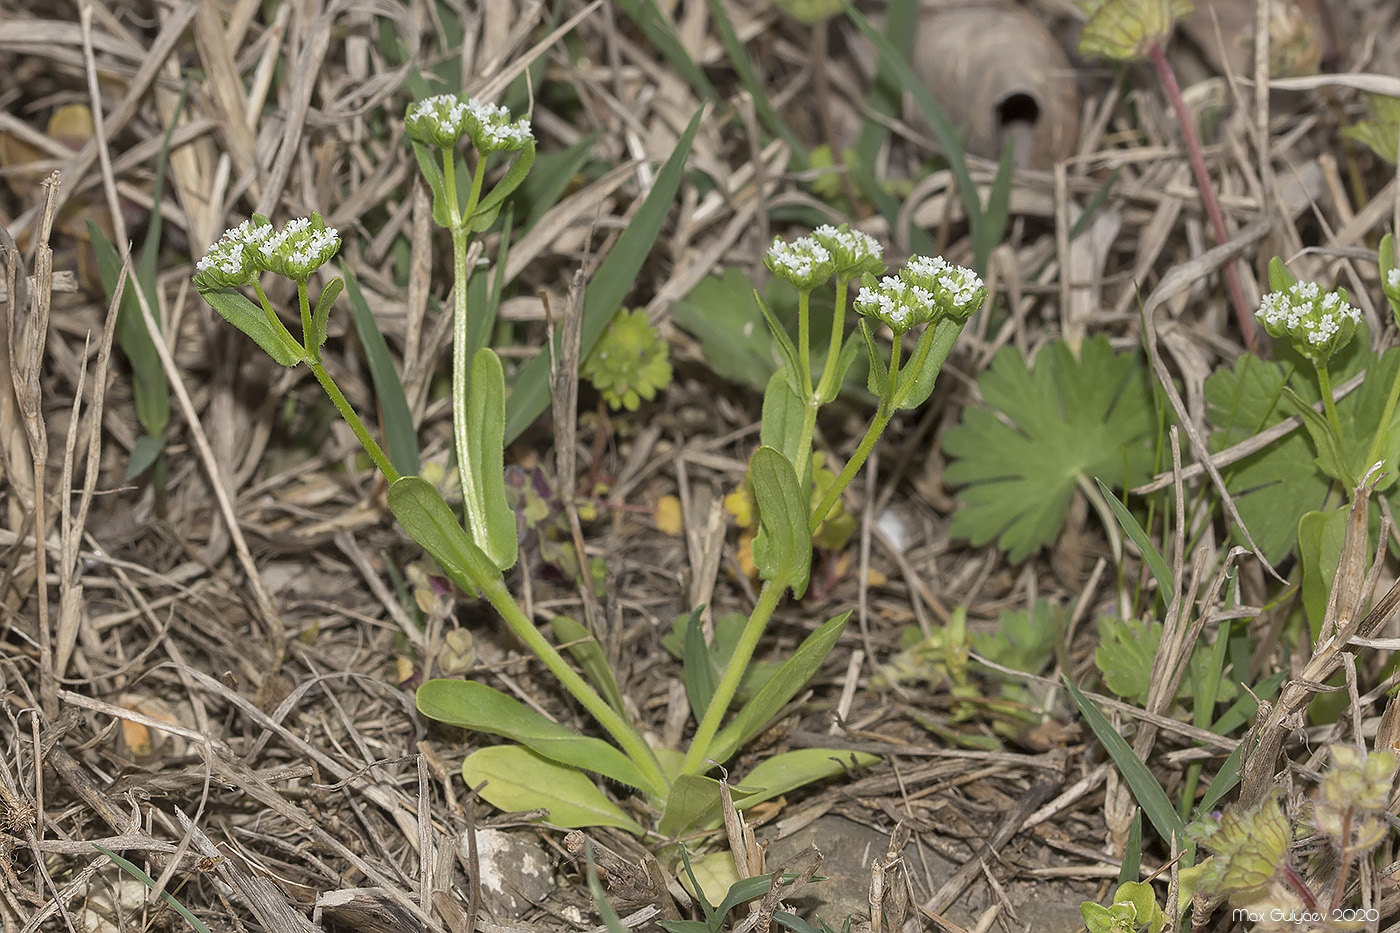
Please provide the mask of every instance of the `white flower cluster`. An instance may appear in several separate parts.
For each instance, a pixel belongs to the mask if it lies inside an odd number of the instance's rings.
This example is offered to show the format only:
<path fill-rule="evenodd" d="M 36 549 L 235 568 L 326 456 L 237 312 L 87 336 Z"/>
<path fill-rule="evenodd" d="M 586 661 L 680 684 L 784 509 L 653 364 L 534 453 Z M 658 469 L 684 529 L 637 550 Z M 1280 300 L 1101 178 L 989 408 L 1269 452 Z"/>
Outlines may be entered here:
<path fill-rule="evenodd" d="M 835 261 L 830 251 L 812 236 L 798 238 L 789 244 L 780 238 L 775 238 L 765 257 L 765 264 L 776 275 L 788 281 L 800 290 L 809 291 L 827 281 L 835 271 Z"/>
<path fill-rule="evenodd" d="M 902 334 L 918 324 L 930 320 L 935 309 L 934 296 L 922 286 L 912 285 L 899 276 L 884 276 L 876 283 L 872 277 L 863 287 L 854 304 L 856 311 L 863 316 L 872 317 L 886 324 L 897 334 Z"/>
<path fill-rule="evenodd" d="M 936 297 L 936 303 L 939 310 L 953 317 L 965 319 L 977 310 L 985 299 L 987 293 L 984 283 L 978 275 L 970 269 L 948 262 L 941 257 L 914 256 L 910 259 L 901 275 L 908 281 L 932 292 Z"/>
<path fill-rule="evenodd" d="M 1400 266 L 1389 270 L 1386 277 L 1386 287 L 1392 291 L 1400 291 Z"/>
<path fill-rule="evenodd" d="M 452 148 L 463 135 L 467 135 L 476 149 L 483 153 L 522 150 L 532 138 L 529 119 L 512 121 L 509 109 L 472 98 L 463 99 L 460 95 L 443 94 L 410 103 L 405 114 L 405 128 L 412 139 L 443 148 Z"/>
<path fill-rule="evenodd" d="M 1256 314 L 1271 336 L 1288 338 L 1299 352 L 1315 360 L 1324 361 L 1350 341 L 1361 318 L 1360 312 L 1347 303 L 1344 292 L 1323 290 L 1314 282 L 1296 282 L 1286 289 L 1265 295 Z"/>
<path fill-rule="evenodd" d="M 255 251 L 273 232 L 271 225 L 264 219 L 253 219 L 227 230 L 220 238 L 196 264 L 196 286 L 206 288 L 237 287 L 250 281 L 255 270 L 260 266 Z"/>
<path fill-rule="evenodd" d="M 467 116 L 467 131 L 479 152 L 514 151 L 523 149 L 533 136 L 528 118 L 512 121 L 509 109 L 469 98 L 466 104 Z"/>
<path fill-rule="evenodd" d="M 881 244 L 872 237 L 860 231 L 853 231 L 844 223 L 839 228 L 825 223 L 814 230 L 811 238 L 827 250 L 833 258 L 838 281 L 844 282 L 859 278 L 864 273 L 869 272 L 873 274 L 880 272 L 883 268 Z"/>

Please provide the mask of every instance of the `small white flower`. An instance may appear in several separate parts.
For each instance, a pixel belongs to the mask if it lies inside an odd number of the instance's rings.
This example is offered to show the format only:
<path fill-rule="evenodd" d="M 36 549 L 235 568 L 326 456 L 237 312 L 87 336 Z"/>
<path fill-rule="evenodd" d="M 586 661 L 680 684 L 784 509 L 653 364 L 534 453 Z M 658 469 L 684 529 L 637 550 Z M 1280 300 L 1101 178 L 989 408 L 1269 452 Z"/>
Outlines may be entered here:
<path fill-rule="evenodd" d="M 1360 311 L 1349 304 L 1343 291 L 1324 291 L 1314 282 L 1298 282 L 1281 291 L 1272 292 L 1264 296 L 1256 315 L 1270 335 L 1276 338 L 1288 338 L 1300 353 L 1318 363 L 1323 363 L 1351 340 L 1360 321 Z"/>
<path fill-rule="evenodd" d="M 826 223 L 814 230 L 811 238 L 826 248 L 833 258 L 835 275 L 840 283 L 858 279 L 864 273 L 878 274 L 883 268 L 882 256 L 883 248 L 874 238 L 860 231 L 852 231 L 846 223 L 837 228 Z"/>

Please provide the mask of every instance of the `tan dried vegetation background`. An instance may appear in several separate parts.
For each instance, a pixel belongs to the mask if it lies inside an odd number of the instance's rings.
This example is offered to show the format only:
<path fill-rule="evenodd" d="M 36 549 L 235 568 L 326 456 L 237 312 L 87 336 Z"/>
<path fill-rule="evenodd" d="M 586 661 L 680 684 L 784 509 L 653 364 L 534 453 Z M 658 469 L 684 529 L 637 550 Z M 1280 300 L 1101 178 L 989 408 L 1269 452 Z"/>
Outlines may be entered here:
<path fill-rule="evenodd" d="M 593 136 L 592 157 L 616 170 L 576 182 L 543 223 L 510 250 L 505 315 L 525 341 L 504 353 L 533 356 L 546 337 L 545 304 L 566 309 L 572 276 L 606 254 L 701 100 L 614 3 L 390 0 L 40 4 L 0 2 L 0 221 L 33 278 L 9 278 L 10 351 L 0 356 L 0 910 L 3 929 L 180 930 L 185 922 L 91 847 L 95 841 L 140 864 L 215 930 L 585 930 L 597 922 L 560 832 L 470 803 L 455 766 L 477 737 L 432 726 L 413 712 L 413 680 L 442 666 L 444 640 L 414 625 L 392 577 L 419 556 L 385 511 L 382 487 L 303 369 L 279 369 L 192 294 L 192 261 L 226 228 L 258 210 L 280 221 L 316 210 L 345 237 L 344 255 L 399 361 L 425 455 L 442 459 L 450 441 L 448 404 L 433 387 L 451 335 L 436 307 L 451 271 L 402 135 L 406 69 L 384 59 L 384 35 L 398 36 L 420 69 L 455 56 L 471 93 L 494 99 L 529 66 L 541 95 L 531 115 L 543 152 Z M 909 624 L 931 632 L 964 604 L 975 628 L 1045 596 L 1072 610 L 1071 630 L 1119 597 L 1101 527 L 1078 502 L 1055 549 L 1021 566 L 949 538 L 938 442 L 995 350 L 1102 332 L 1124 347 L 1143 342 L 1138 301 L 1213 245 L 1164 99 L 1146 69 L 1111 70 L 1074 56 L 1079 17 L 1069 0 L 1031 0 L 1004 14 L 983 3 L 920 34 L 916 64 L 981 157 L 997 153 L 1008 131 L 1025 136 L 1006 241 L 992 255 L 990 284 L 1012 313 L 998 329 L 973 321 L 927 409 L 899 421 L 849 503 L 863 527 L 846 553 L 821 565 L 811 596 L 780 611 L 768 649 L 786 651 L 813 625 L 852 604 L 859 614 L 804 705 L 767 738 L 769 748 L 815 741 L 881 752 L 882 765 L 756 813 L 760 839 L 814 841 L 829 857 L 823 917 L 868 919 L 869 866 L 901 823 L 914 837 L 881 882 L 912 891 L 912 928 L 1076 929 L 1080 899 L 1101 900 L 1117 872 L 1131 806 L 1114 771 L 1048 679 L 1045 718 L 997 752 L 960 749 L 926 729 L 950 708 L 938 689 L 880 693 L 868 681 Z M 669 336 L 678 378 L 654 405 L 607 420 L 587 396 L 574 435 L 583 479 L 607 481 L 605 517 L 587 528 L 587 553 L 606 557 L 607 587 L 599 609 L 629 697 L 658 736 L 675 740 L 686 710 L 676 665 L 658 644 L 673 617 L 701 602 L 745 612 L 751 597 L 719 499 L 738 483 L 756 438 L 757 395 L 713 375 L 696 340 L 668 325 L 668 309 L 709 273 L 738 268 L 759 280 L 774 209 L 818 202 L 805 178 L 788 176 L 785 145 L 764 139 L 702 0 L 662 3 L 685 47 L 726 97 L 705 111 L 683 192 L 632 294 Z M 1314 0 L 1299 7 L 1323 75 L 1258 95 L 1249 44 L 1256 4 L 1216 0 L 1191 19 L 1170 50 L 1191 104 L 1216 111 L 1207 154 L 1252 298 L 1268 256 L 1325 246 L 1299 268 L 1376 295 L 1373 264 L 1357 263 L 1396 210 L 1388 168 L 1337 135 L 1357 114 L 1357 92 L 1331 73 L 1396 74 L 1400 19 L 1389 0 Z M 91 220 L 117 243 L 140 242 L 149 223 L 157 152 L 173 120 L 158 288 L 172 395 L 166 496 L 123 472 L 141 431 L 85 228 Z M 777 110 L 807 144 L 848 142 L 859 126 L 872 54 L 841 19 L 809 29 L 763 1 L 720 0 Z M 1160 298 L 1151 341 L 1188 388 L 1241 352 L 1219 277 L 1202 267 Z M 473 633 L 477 675 L 574 722 L 579 716 L 481 608 L 460 599 L 451 625 Z M 496 897 L 472 875 L 467 829 L 503 828 L 541 858 L 545 885 L 524 898 Z M 949 172 L 913 179 L 902 217 L 931 231 L 951 260 L 971 252 Z M 1152 764 L 1169 785 L 1193 756 L 1217 762 L 1234 744 L 1157 715 Z M 347 313 L 336 313 L 326 359 L 354 404 L 373 413 L 369 377 Z M 897 122 L 875 171 L 896 181 L 934 156 L 921 126 Z M 525 574 L 533 612 L 581 614 L 581 595 L 534 565 Z M 560 427 L 544 421 L 507 452 L 512 464 L 549 471 Z M 1122 173 L 1088 235 L 1068 244 L 1068 227 L 1111 170 Z M 867 414 L 853 406 L 823 424 L 827 444 L 847 454 Z M 1007 130 L 996 105 L 1015 92 L 1035 105 L 1036 123 Z M 651 512 L 664 495 L 680 497 L 686 531 L 660 532 Z M 1089 668 L 1092 640 L 1071 638 L 1061 662 L 1072 678 Z M 877 216 L 855 219 L 900 258 L 909 244 Z M 872 523 L 887 508 L 901 519 L 909 540 L 896 548 Z M 550 109 L 550 85 L 577 95 L 567 117 Z M 345 891 L 365 888 L 375 910 L 356 914 Z M 466 30 L 460 45 L 442 52 L 447 20 Z M 995 165 L 975 159 L 974 177 L 988 184 Z M 630 840 L 596 836 L 628 857 Z"/>

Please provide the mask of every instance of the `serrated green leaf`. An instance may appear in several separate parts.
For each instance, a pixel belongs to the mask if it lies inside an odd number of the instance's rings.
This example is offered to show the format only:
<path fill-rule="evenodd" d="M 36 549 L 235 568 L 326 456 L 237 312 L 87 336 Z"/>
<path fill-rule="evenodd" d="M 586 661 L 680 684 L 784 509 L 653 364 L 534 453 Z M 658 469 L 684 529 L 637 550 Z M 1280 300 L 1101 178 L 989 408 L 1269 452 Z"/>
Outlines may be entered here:
<path fill-rule="evenodd" d="M 1033 674 L 1038 673 L 1053 656 L 1055 646 L 1063 626 L 1064 612 L 1045 598 L 1039 598 L 1029 612 L 1023 609 L 1008 610 L 1001 613 L 994 629 L 971 635 L 971 646 L 984 658 L 1007 667 Z"/>
<path fill-rule="evenodd" d="M 1109 689 L 1121 697 L 1139 703 L 1144 702 L 1151 684 L 1153 665 L 1162 634 L 1162 623 L 1154 621 L 1140 621 L 1123 619 L 1113 615 L 1101 615 L 1098 620 L 1100 643 L 1094 654 L 1094 661 Z"/>
<path fill-rule="evenodd" d="M 978 382 L 989 409 L 968 408 L 961 423 L 947 433 L 943 448 L 952 459 L 944 475 L 949 482 L 967 484 L 958 495 L 964 507 L 954 515 L 949 532 L 981 546 L 994 539 L 1015 563 L 1054 540 L 1063 524 L 1071 497 L 1080 478 L 1098 477 L 1115 488 L 1145 480 L 1151 463 L 1150 441 L 1157 431 L 1148 375 L 1135 354 L 1115 354 L 1105 338 L 1097 337 L 1084 341 L 1078 362 L 1062 340 L 1043 348 L 1030 370 L 1014 347 L 1004 348 Z"/>
<path fill-rule="evenodd" d="M 480 797 L 504 811 L 525 811 L 540 808 L 548 809 L 550 823 L 569 828 L 612 826 L 639 835 L 644 831 L 639 825 L 601 792 L 587 776 L 577 769 L 557 763 L 521 746 L 503 745 L 483 748 L 464 758 L 461 771 L 468 788 L 486 782 Z"/>
<path fill-rule="evenodd" d="M 796 598 L 800 598 L 807 586 L 812 548 L 811 537 L 807 527 L 809 500 L 802 493 L 793 464 L 778 450 L 764 446 L 756 451 L 751 460 L 749 474 L 759 511 L 760 528 L 753 545 L 753 558 L 763 579 L 791 589 Z"/>
<path fill-rule="evenodd" d="M 417 708 L 424 715 L 441 722 L 510 739 L 553 761 L 600 774 L 643 791 L 661 794 L 665 789 L 653 787 L 630 759 L 615 747 L 603 740 L 583 735 L 563 725 L 553 722 L 514 699 L 486 685 L 470 681 L 432 678 L 421 685 L 414 696 Z"/>
<path fill-rule="evenodd" d="M 821 667 L 843 630 L 851 614 L 849 610 L 831 619 L 806 638 L 793 655 L 785 661 L 749 702 L 744 705 L 729 724 L 719 731 L 707 750 L 706 757 L 722 764 L 735 754 L 748 740 L 759 733 L 793 696 L 806 685 Z"/>

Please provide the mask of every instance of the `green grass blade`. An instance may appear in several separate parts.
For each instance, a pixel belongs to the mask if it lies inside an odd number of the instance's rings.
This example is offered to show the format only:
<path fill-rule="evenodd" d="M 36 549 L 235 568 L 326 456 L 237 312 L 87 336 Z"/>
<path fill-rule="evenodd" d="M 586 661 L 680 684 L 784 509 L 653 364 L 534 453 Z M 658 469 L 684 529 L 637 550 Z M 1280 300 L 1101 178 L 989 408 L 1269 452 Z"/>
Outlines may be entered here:
<path fill-rule="evenodd" d="M 867 115 L 855 148 L 862 165 L 873 165 L 890 132 L 887 118 L 892 119 L 898 115 L 902 100 L 900 81 L 883 58 L 877 63 L 877 73 L 867 98 L 866 111 Z M 919 0 L 890 0 L 885 12 L 885 37 L 901 61 L 909 61 L 922 4 Z"/>
<path fill-rule="evenodd" d="M 1112 490 L 1096 477 L 1095 482 L 1126 535 L 1138 548 L 1158 584 L 1164 603 L 1170 600 L 1176 588 L 1171 570 L 1164 557 L 1137 520 Z"/>
<path fill-rule="evenodd" d="M 689 82 L 703 97 L 717 101 L 723 100 L 719 93 L 688 53 L 676 34 L 668 19 L 659 9 L 654 0 L 617 0 L 617 8 L 633 21 L 646 37 L 679 74 Z"/>
<path fill-rule="evenodd" d="M 1163 839 L 1170 840 L 1173 835 L 1183 838 L 1184 824 L 1161 785 L 1095 705 L 1062 673 L 1062 679 L 1074 702 L 1122 775 L 1138 803 Z"/>
<path fill-rule="evenodd" d="M 941 106 L 935 101 L 927 87 L 917 78 L 905 57 L 847 0 L 840 0 L 842 6 L 848 16 L 876 47 L 881 67 L 889 69 L 900 86 L 911 94 L 942 148 L 954 177 L 961 200 L 967 213 L 974 245 L 982 241 L 979 233 L 986 221 L 979 194 L 968 169 L 962 142 Z M 985 256 L 981 266 L 974 265 L 974 271 L 986 277 Z"/>
<path fill-rule="evenodd" d="M 1142 840 L 1142 811 L 1139 807 L 1134 813 L 1118 876 L 1118 885 L 1139 880 L 1140 871 Z"/>
<path fill-rule="evenodd" d="M 769 101 L 767 89 L 756 73 L 749 55 L 728 17 L 721 0 L 707 0 L 711 13 L 713 23 L 725 47 L 729 60 L 745 89 L 749 92 L 759 119 L 776 135 L 782 138 L 789 148 L 793 158 L 805 165 L 808 159 L 808 153 L 806 148 L 776 112 Z"/>
<path fill-rule="evenodd" d="M 96 843 L 90 843 L 93 847 L 106 856 L 126 872 L 140 881 L 153 891 L 157 888 L 156 882 L 141 868 L 118 854 Z M 211 933 L 208 927 L 179 902 L 167 891 L 161 891 L 159 895 L 199 933 Z"/>
<path fill-rule="evenodd" d="M 985 270 L 991 250 L 1003 239 L 1009 218 L 1009 201 L 1013 171 L 1014 145 L 1009 141 L 1003 150 L 998 166 L 998 170 L 991 188 L 982 224 L 976 230 L 977 235 L 974 245 L 974 265 Z"/>
<path fill-rule="evenodd" d="M 403 475 L 417 475 L 420 466 L 418 448 L 412 418 L 404 390 L 386 343 L 363 294 L 347 265 L 341 265 L 341 275 L 345 283 L 358 336 L 365 350 L 379 406 L 381 426 L 387 453 L 394 467 Z"/>
<path fill-rule="evenodd" d="M 703 111 L 699 111 L 678 141 L 675 150 L 657 175 L 651 192 L 629 221 L 627 227 L 587 288 L 582 309 L 580 359 L 585 359 L 626 296 L 652 247 L 669 212 L 683 176 L 685 166 Z M 546 350 L 538 354 L 521 369 L 507 403 L 506 444 L 512 443 L 548 406 L 550 394 L 550 353 Z"/>

